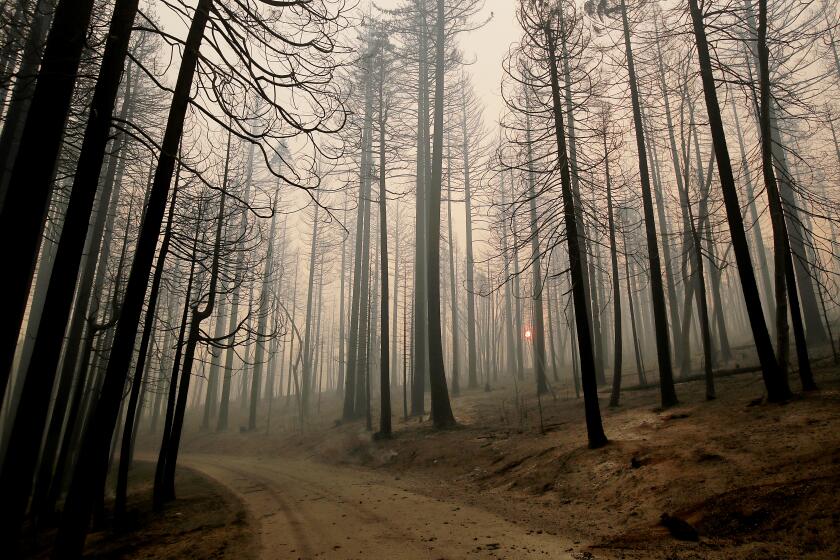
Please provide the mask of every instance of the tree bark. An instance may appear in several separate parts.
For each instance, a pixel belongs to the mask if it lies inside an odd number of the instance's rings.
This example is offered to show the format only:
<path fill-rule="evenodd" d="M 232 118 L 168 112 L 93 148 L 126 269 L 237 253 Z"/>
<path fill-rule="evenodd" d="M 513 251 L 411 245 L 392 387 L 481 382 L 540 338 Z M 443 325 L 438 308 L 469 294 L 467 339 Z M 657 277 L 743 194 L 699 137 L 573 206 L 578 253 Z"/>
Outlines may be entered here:
<path fill-rule="evenodd" d="M 556 139 L 558 152 L 566 233 L 579 353 L 581 367 L 584 402 L 589 448 L 603 447 L 608 442 L 603 430 L 597 391 L 594 356 L 585 291 L 583 271 L 586 267 L 586 256 L 581 250 L 574 196 L 572 192 L 568 158 L 565 137 L 556 55 L 556 45 L 550 24 L 544 28 L 549 65 Z"/>
<path fill-rule="evenodd" d="M 425 414 L 425 392 L 429 371 L 429 329 L 427 311 L 428 288 L 427 283 L 427 200 L 427 191 L 430 187 L 429 154 L 429 94 L 428 87 L 429 75 L 426 0 L 416 0 L 419 10 L 417 31 L 419 35 L 418 112 L 416 188 L 414 295 L 413 328 L 413 367 L 411 401 L 411 416 L 421 416 Z"/>
<path fill-rule="evenodd" d="M 437 0 L 435 59 L 434 132 L 432 154 L 432 175 L 426 199 L 428 244 L 427 248 L 428 262 L 427 270 L 429 345 L 429 374 L 432 416 L 433 423 L 437 429 L 452 427 L 455 423 L 449 399 L 442 348 L 440 309 L 440 222 L 443 148 L 445 62 L 445 0 Z"/>
<path fill-rule="evenodd" d="M 0 238 L 7 241 L 5 260 L 7 267 L 4 284 L 6 296 L 0 309 L 0 398 L 5 392 L 26 305 L 51 190 L 54 170 L 57 162 L 93 6 L 93 0 L 61 0 L 55 12 L 25 122 L 22 129 L 20 142 L 10 176 L 8 189 L 0 214 Z M 8 492 L 8 507 L 2 508 L 0 535 L 8 537 L 5 542 L 16 543 L 24 505 L 18 495 L 29 490 L 16 484 L 17 476 L 10 471 L 19 467 L 3 467 L 10 470 L 9 475 L 0 475 L 0 488 Z M 100 120 L 110 123 L 110 109 L 106 110 L 107 91 L 97 97 L 105 113 Z M 23 456 L 16 464 L 31 473 L 32 464 Z M 33 443 L 23 445 L 36 446 L 40 440 L 40 429 Z M 118 38 L 108 44 L 119 43 Z"/>
<path fill-rule="evenodd" d="M 634 63 L 627 9 L 625 0 L 620 3 L 632 105 L 639 165 L 640 178 L 650 273 L 651 294 L 659 371 L 659 379 L 661 403 L 662 407 L 669 407 L 678 403 L 673 381 L 666 311 L 656 228 L 647 158 L 643 123 L 640 106 L 640 101 Z"/>
<path fill-rule="evenodd" d="M 477 360 L 475 317 L 474 255 L 473 244 L 472 217 L 472 196 L 469 169 L 470 167 L 466 104 L 466 91 L 463 92 L 461 103 L 462 131 L 462 147 L 464 163 L 464 174 L 465 180 L 464 185 L 466 248 L 466 281 L 467 303 L 468 368 L 468 386 L 475 389 L 478 385 L 476 364 Z"/>
<path fill-rule="evenodd" d="M 338 369 L 337 388 L 340 392 L 344 390 L 344 380 L 346 368 L 345 361 L 345 330 L 346 320 L 345 304 L 346 300 L 345 291 L 346 267 L 346 254 L 347 236 L 343 236 L 341 248 L 340 278 L 339 297 L 339 321 L 338 350 Z M 345 198 L 342 223 L 347 223 L 347 199 Z"/>
<path fill-rule="evenodd" d="M 35 350 L 24 378 L 23 390 L 9 441 L 9 451 L 15 460 L 6 460 L 0 478 L 0 486 L 7 497 L 0 524 L 2 533 L 15 547 L 33 482 L 32 475 L 48 413 L 52 388 L 55 380 L 65 330 L 70 313 L 90 216 L 93 206 L 111 124 L 111 118 L 127 52 L 130 33 L 139 0 L 118 0 L 113 11 L 99 75 L 95 88 L 69 201 L 34 346 Z M 46 159 L 36 166 L 38 170 L 29 169 L 31 180 L 24 186 L 21 165 L 31 163 L 26 141 L 29 119 L 10 185 L 10 193 L 3 210 L 1 232 L 8 222 L 17 221 L 24 228 L 14 236 L 15 241 L 8 246 L 26 245 L 27 211 L 31 219 L 43 216 L 44 209 L 37 201 L 45 202 L 50 188 L 48 178 L 40 169 L 46 167 L 51 174 L 49 138 L 42 137 L 41 147 L 46 150 Z M 46 53 L 31 110 L 53 110 L 37 105 L 41 80 L 51 81 L 46 72 L 48 62 Z M 19 196 L 23 189 L 35 204 L 31 207 Z M 53 27 L 61 25 L 63 16 L 59 7 Z M 11 293 L 10 298 L 21 296 L 25 305 L 26 292 Z M 32 272 L 24 260 L 11 260 Z M 58 113 L 51 113 L 57 120 L 63 126 L 64 118 Z M 24 255 L 12 249 L 15 259 Z M 51 49 L 52 31 L 46 50 Z M 0 369 L 8 365 L 0 359 Z M 49 128 L 57 123 L 42 123 Z M 5 384 L 0 380 L 0 395 Z M 21 270 L 14 270 L 11 276 L 16 276 Z M 52 84 L 58 89 L 66 84 Z M 32 244 L 37 252 L 37 238 Z M 80 6 L 77 10 L 84 12 L 86 7 Z M 6 214 L 18 210 L 19 215 Z M 73 70 L 69 67 L 58 70 Z"/>
<path fill-rule="evenodd" d="M 450 290 L 450 301 L 452 320 L 452 370 L 451 374 L 452 384 L 452 396 L 458 396 L 460 392 L 459 357 L 460 350 L 459 343 L 458 307 L 456 285 L 456 260 L 454 255 L 455 251 L 455 237 L 452 220 L 452 216 L 451 159 L 448 149 L 447 156 L 447 205 L 448 235 Z"/>
<path fill-rule="evenodd" d="M 609 165 L 609 158 L 610 154 L 607 143 L 607 120 L 605 119 L 603 134 L 602 138 L 604 151 L 605 173 L 610 251 L 612 277 L 614 329 L 613 378 L 610 406 L 615 407 L 619 406 L 622 375 L 622 326 L 620 285 L 614 215 L 612 186 Z"/>
<path fill-rule="evenodd" d="M 273 261 L 276 226 L 277 206 L 280 194 L 276 192 L 272 214 L 272 218 L 269 233 L 269 245 L 267 251 L 262 280 L 262 286 L 259 303 L 258 336 L 265 336 L 269 309 L 268 305 L 271 292 L 270 285 Z M 248 430 L 253 431 L 257 429 L 257 413 L 262 385 L 261 381 L 264 358 L 264 343 L 257 339 L 254 363 Z"/>
<path fill-rule="evenodd" d="M 128 478 L 132 455 L 134 418 L 145 364 L 148 359 L 149 345 L 154 329 L 155 316 L 160 287 L 171 240 L 174 211 L 177 196 L 179 168 L 176 172 L 176 178 L 169 210 L 168 220 L 159 252 L 150 288 L 150 295 L 144 322 L 144 329 L 139 349 L 139 353 L 131 388 L 122 443 L 114 508 L 114 515 L 118 522 L 123 521 L 126 506 Z"/>
<path fill-rule="evenodd" d="M 565 111 L 567 120 L 566 127 L 569 163 L 570 167 L 572 192 L 575 199 L 575 210 L 581 236 L 581 250 L 591 253 L 586 221 L 584 220 L 582 199 L 580 192 L 580 180 L 577 157 L 577 138 L 573 99 L 571 86 L 573 82 L 570 71 L 568 47 L 566 41 L 567 31 L 563 2 L 559 2 L 557 12 L 560 18 L 560 34 L 559 41 L 564 80 Z M 596 382 L 605 384 L 602 356 L 599 309 L 594 284 L 594 269 L 591 264 L 583 269 L 584 286 L 586 303 L 590 320 L 591 336 L 594 352 Z"/>
<path fill-rule="evenodd" d="M 807 391 L 817 389 L 812 375 L 797 289 L 797 278 L 794 271 L 790 242 L 785 215 L 785 210 L 774 173 L 773 160 L 773 140 L 771 132 L 770 113 L 771 98 L 770 93 L 769 50 L 767 46 L 767 0 L 758 0 L 759 8 L 757 36 L 757 54 L 759 62 L 760 101 L 759 105 L 762 159 L 762 169 L 771 215 L 774 237 L 774 254 L 776 278 L 777 323 L 778 327 L 780 366 L 782 375 L 786 375 L 788 338 L 787 333 L 787 318 L 786 293 L 790 299 L 792 319 L 802 387 Z M 805 278 L 810 282 L 810 277 L 806 273 Z"/>
<path fill-rule="evenodd" d="M 660 173 L 656 147 L 644 112 L 644 108 L 640 106 L 641 115 L 647 143 L 647 147 L 650 157 L 650 166 L 652 171 L 653 187 L 653 192 L 656 204 L 657 217 L 659 221 L 660 235 L 664 260 L 665 276 L 674 355 L 674 362 L 681 363 L 683 349 L 680 344 L 682 338 L 676 288 L 672 271 L 671 242 L 665 201 L 662 194 L 663 188 Z"/>
<path fill-rule="evenodd" d="M 54 503 L 48 497 L 57 452 L 61 443 L 61 435 L 72 390 L 73 381 L 76 377 L 79 353 L 83 345 L 85 326 L 100 255 L 99 248 L 102 243 L 107 244 L 111 241 L 102 237 L 116 212 L 125 164 L 123 150 L 125 139 L 124 135 L 118 135 L 114 142 L 112 154 L 105 175 L 105 179 L 99 193 L 99 200 L 94 218 L 88 230 L 84 253 L 84 264 L 78 280 L 78 286 L 66 335 L 64 354 L 60 368 L 58 386 L 54 400 L 53 411 L 40 461 L 39 474 L 37 478 L 31 509 L 41 515 L 49 516 L 53 513 Z M 121 120 L 129 119 L 133 113 L 132 81 L 136 86 L 137 78 L 130 79 L 130 65 L 126 73 L 126 87 L 120 115 Z M 79 372 L 80 379 L 84 378 L 84 372 Z M 30 323 L 34 320 L 30 311 Z M 76 420 L 70 419 L 68 424 Z"/>
<path fill-rule="evenodd" d="M 198 51 L 208 19 L 212 0 L 199 0 L 186 41 L 154 180 L 143 220 L 127 285 L 121 316 L 118 323 L 101 393 L 94 412 L 91 428 L 86 433 L 66 504 L 62 524 L 56 540 L 56 556 L 62 558 L 78 558 L 83 548 L 91 511 L 90 493 L 106 475 L 108 447 L 119 410 L 120 398 L 131 359 L 150 271 L 159 235 L 173 174 L 178 144 L 181 137 L 190 93 L 198 57 Z"/>
<path fill-rule="evenodd" d="M 229 425 L 230 405 L 230 395 L 232 387 L 233 364 L 236 353 L 235 349 L 228 347 L 225 358 L 222 386 L 216 430 L 218 432 L 226 431 Z M 233 290 L 230 313 L 228 324 L 228 333 L 234 332 L 239 322 L 239 311 L 241 297 L 244 261 L 244 251 L 241 251 L 237 257 Z M 246 165 L 246 178 L 243 198 L 244 204 L 249 204 L 251 184 L 253 176 L 254 154 L 254 147 L 252 143 L 249 147 Z M 247 209 L 243 208 L 240 219 L 240 235 L 245 235 L 248 223 Z"/>
<path fill-rule="evenodd" d="M 342 417 L 345 421 L 354 419 L 361 410 L 356 397 L 360 376 L 359 367 L 360 354 L 358 350 L 365 331 L 362 321 L 364 309 L 362 300 L 369 287 L 363 277 L 367 238 L 364 232 L 365 224 L 369 219 L 368 215 L 369 183 L 368 179 L 370 152 L 369 154 L 370 123 L 372 107 L 372 79 L 369 56 L 365 61 L 366 76 L 365 91 L 365 114 L 360 149 L 359 178 L 360 182 L 357 209 L 352 296 L 350 314 L 350 330 L 348 340 L 348 349 L 347 372 L 345 380 L 345 391 Z"/>
<path fill-rule="evenodd" d="M 750 218 L 752 226 L 754 249 L 757 254 L 758 268 L 761 274 L 763 292 L 766 301 L 770 301 L 773 289 L 769 273 L 770 269 L 768 265 L 761 227 L 755 201 L 752 177 L 749 166 L 739 117 L 736 109 L 737 103 L 732 103 L 734 122 L 739 145 L 739 151 L 744 178 L 744 182 L 749 203 Z M 773 318 L 772 309 L 768 308 L 771 312 L 769 317 Z"/>
<path fill-rule="evenodd" d="M 516 374 L 516 351 L 515 338 L 519 336 L 514 326 L 514 307 L 512 303 L 511 284 L 512 280 L 510 270 L 510 260 L 508 257 L 509 251 L 507 231 L 507 224 L 504 223 L 502 233 L 502 245 L 504 257 L 505 303 L 506 329 L 507 333 L 506 340 L 506 350 L 508 374 L 515 378 Z M 502 208 L 507 208 L 506 197 L 506 187 L 504 181 L 504 174 L 502 173 L 500 177 L 501 184 L 500 187 Z M 507 222 L 507 218 L 503 219 Z"/>
<path fill-rule="evenodd" d="M 704 93 L 723 195 L 734 253 L 738 267 L 744 299 L 749 318 L 757 353 L 761 364 L 763 378 L 769 400 L 778 402 L 789 398 L 790 392 L 786 377 L 781 375 L 764 318 L 744 227 L 721 115 L 717 95 L 703 19 L 697 0 L 689 0 L 689 5 L 700 67 Z"/>
<path fill-rule="evenodd" d="M 175 499 L 175 474 L 189 391 L 195 354 L 200 336 L 200 326 L 203 321 L 211 316 L 215 303 L 219 271 L 220 252 L 226 197 L 226 187 L 222 190 L 216 227 L 213 259 L 210 270 L 211 277 L 208 289 L 208 298 L 204 309 L 198 309 L 198 303 L 193 306 L 189 335 L 187 339 L 183 365 L 181 369 L 178 387 L 178 397 L 173 417 L 172 428 L 169 437 L 164 439 L 165 457 L 163 486 L 165 501 Z"/>
<path fill-rule="evenodd" d="M 516 375 L 519 380 L 524 380 L 524 372 L 523 353 L 522 349 L 524 333 L 522 321 L 522 309 L 520 297 L 520 272 L 517 241 L 514 238 L 513 247 L 513 283 L 515 306 L 515 316 L 516 333 L 515 338 L 516 346 L 515 350 L 516 358 Z M 516 199 L 514 192 L 514 183 L 512 173 L 511 176 L 511 202 L 513 203 Z"/>
<path fill-rule="evenodd" d="M 38 0 L 27 38 L 23 48 L 20 65 L 17 69 L 15 83 L 11 91 L 11 97 L 4 118 L 2 133 L 0 133 L 0 210 L 2 210 L 8 190 L 8 183 L 20 143 L 22 128 L 26 121 L 34 90 L 45 38 L 50 27 L 57 0 Z"/>
<path fill-rule="evenodd" d="M 399 313 L 398 305 L 399 301 L 400 257 L 400 214 L 399 209 L 395 212 L 394 237 L 394 272 L 393 311 L 391 327 L 392 328 L 390 340 L 391 342 L 391 363 L 390 370 L 392 387 L 399 387 L 398 376 L 398 335 Z M 407 286 L 402 289 L 407 290 Z"/>
<path fill-rule="evenodd" d="M 379 161 L 379 223 L 380 245 L 380 273 L 381 277 L 380 318 L 381 322 L 380 337 L 380 424 L 379 433 L 380 437 L 388 437 L 391 433 L 391 415 L 389 337 L 389 293 L 388 278 L 389 272 L 387 239 L 388 235 L 387 220 L 387 205 L 385 145 L 385 101 L 384 96 L 385 62 L 384 51 L 380 50 L 379 65 Z M 385 49 L 381 44 L 379 49 Z"/>

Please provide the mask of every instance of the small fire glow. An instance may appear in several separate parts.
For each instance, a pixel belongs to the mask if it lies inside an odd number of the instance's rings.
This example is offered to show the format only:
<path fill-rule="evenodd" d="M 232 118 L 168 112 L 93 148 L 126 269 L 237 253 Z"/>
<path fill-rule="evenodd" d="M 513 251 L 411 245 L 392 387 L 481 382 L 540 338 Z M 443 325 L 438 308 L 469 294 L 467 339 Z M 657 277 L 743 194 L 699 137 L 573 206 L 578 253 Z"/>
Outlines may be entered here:
<path fill-rule="evenodd" d="M 525 337 L 526 339 L 530 339 L 532 335 L 530 328 L 525 331 Z"/>

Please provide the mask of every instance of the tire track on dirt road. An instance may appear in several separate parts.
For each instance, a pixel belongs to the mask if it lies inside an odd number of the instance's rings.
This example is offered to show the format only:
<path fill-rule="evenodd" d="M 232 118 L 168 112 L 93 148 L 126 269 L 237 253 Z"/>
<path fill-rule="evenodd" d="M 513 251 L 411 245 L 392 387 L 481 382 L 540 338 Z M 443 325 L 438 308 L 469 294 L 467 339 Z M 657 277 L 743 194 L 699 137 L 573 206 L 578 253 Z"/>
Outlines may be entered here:
<path fill-rule="evenodd" d="M 335 559 L 452 560 L 468 558 L 525 559 L 569 559 L 570 542 L 560 537 L 535 533 L 481 509 L 455 502 L 440 501 L 394 485 L 381 473 L 349 467 L 336 467 L 307 460 L 191 454 L 184 456 L 184 465 L 203 473 L 227 487 L 241 499 L 259 524 L 260 559 Z"/>

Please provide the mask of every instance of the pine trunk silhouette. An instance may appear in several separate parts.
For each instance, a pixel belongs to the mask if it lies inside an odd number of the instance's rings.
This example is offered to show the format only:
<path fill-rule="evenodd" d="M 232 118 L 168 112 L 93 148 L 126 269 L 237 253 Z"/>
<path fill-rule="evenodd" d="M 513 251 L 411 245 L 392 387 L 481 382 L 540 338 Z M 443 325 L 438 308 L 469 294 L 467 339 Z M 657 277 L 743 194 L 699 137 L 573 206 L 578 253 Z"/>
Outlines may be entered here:
<path fill-rule="evenodd" d="M 123 520 L 126 510 L 128 479 L 129 470 L 131 466 L 134 436 L 133 425 L 138 403 L 140 388 L 142 384 L 144 365 L 148 360 L 149 347 L 153 332 L 158 299 L 163 276 L 164 268 L 171 241 L 175 204 L 177 199 L 178 183 L 180 165 L 176 173 L 175 182 L 169 208 L 167 223 L 160 249 L 158 253 L 155 270 L 149 290 L 149 301 L 144 320 L 144 329 L 139 347 L 139 353 L 131 386 L 124 430 L 122 436 L 122 440 L 116 492 L 114 504 L 114 516 L 118 523 Z"/>
<path fill-rule="evenodd" d="M 440 286 L 440 223 L 443 149 L 445 54 L 445 13 L 444 0 L 437 0 L 435 59 L 434 130 L 432 157 L 432 169 L 431 178 L 426 195 L 427 245 L 428 260 L 427 265 L 428 314 L 429 338 L 429 373 L 432 421 L 437 428 L 446 428 L 454 425 L 455 421 L 451 408 L 444 368 L 442 341 Z"/>
<path fill-rule="evenodd" d="M 203 321 L 212 315 L 216 297 L 216 291 L 219 274 L 219 258 L 227 187 L 223 187 L 217 221 L 213 254 L 213 259 L 210 270 L 210 278 L 207 299 L 204 309 L 199 309 L 197 301 L 190 309 L 191 318 L 178 385 L 178 394 L 173 416 L 171 431 L 163 440 L 162 449 L 164 460 L 162 485 L 164 501 L 169 501 L 175 499 L 175 475 L 181 439 L 196 351 L 201 334 L 200 326 Z"/>
<path fill-rule="evenodd" d="M 461 101 L 462 139 L 462 148 L 464 163 L 464 191 L 466 246 L 466 276 L 468 355 L 467 354 L 468 384 L 469 388 L 477 388 L 478 384 L 477 375 L 477 359 L 475 307 L 475 281 L 474 274 L 475 261 L 473 243 L 472 204 L 472 198 L 470 178 L 469 146 L 467 124 L 466 95 L 465 92 Z"/>
<path fill-rule="evenodd" d="M 673 381 L 664 291 L 662 283 L 663 278 L 660 261 L 656 228 L 646 150 L 646 144 L 631 39 L 630 30 L 625 0 L 621 0 L 620 7 L 623 30 L 635 131 L 636 145 L 638 154 L 639 170 L 648 256 L 650 271 L 650 284 L 658 364 L 661 405 L 665 407 L 675 406 L 678 402 Z"/>
<path fill-rule="evenodd" d="M 737 263 L 742 289 L 756 349 L 761 366 L 763 379 L 769 400 L 778 402 L 789 398 L 790 392 L 786 376 L 782 375 L 773 348 L 764 318 L 746 236 L 718 101 L 703 19 L 697 0 L 689 0 L 689 5 L 707 111 L 717 163 L 734 255 Z"/>
<path fill-rule="evenodd" d="M 572 192 L 564 126 L 554 36 L 549 22 L 544 29 L 549 66 L 553 106 L 554 128 L 560 167 L 564 215 L 572 288 L 579 355 L 589 447 L 593 449 L 607 444 L 607 439 L 603 429 L 597 392 L 595 365 L 585 288 L 583 272 L 587 266 L 586 257 L 580 245 L 581 238 L 578 231 L 577 215 L 574 196 Z"/>
<path fill-rule="evenodd" d="M 776 276 L 777 330 L 781 373 L 786 376 L 787 360 L 787 313 L 786 296 L 789 296 L 792 321 L 802 386 L 805 391 L 816 390 L 809 358 L 797 287 L 797 278 L 791 253 L 785 208 L 777 185 L 773 164 L 773 139 L 771 134 L 770 111 L 770 90 L 769 51 L 767 45 L 767 0 L 758 0 L 759 6 L 757 45 L 759 63 L 761 152 L 762 156 L 762 170 L 771 216 L 774 238 L 774 255 Z M 812 335 L 818 339 L 822 329 L 821 323 L 818 329 L 812 329 Z M 810 285 L 810 277 L 807 273 L 803 276 Z"/>
<path fill-rule="evenodd" d="M 33 19 L 22 50 L 20 64 L 16 70 L 17 78 L 11 91 L 9 99 L 0 136 L 0 210 L 1 212 L 8 190 L 10 177 L 21 140 L 22 129 L 26 121 L 35 88 L 45 38 L 50 28 L 57 0 L 38 0 L 34 8 Z"/>
<path fill-rule="evenodd" d="M 613 349 L 613 379 L 610 402 L 611 407 L 619 407 L 622 378 L 623 353 L 622 336 L 621 294 L 616 237 L 616 230 L 613 201 L 613 190 L 609 162 L 610 154 L 607 137 L 608 133 L 608 108 L 605 108 L 602 136 L 603 147 L 604 151 L 605 181 L 607 200 L 607 207 L 611 266 L 614 332 Z"/>
<path fill-rule="evenodd" d="M 417 32 L 419 36 L 418 57 L 418 110 L 415 201 L 415 258 L 414 281 L 413 332 L 413 368 L 411 398 L 411 416 L 421 416 L 425 415 L 425 396 L 426 384 L 429 379 L 429 329 L 427 305 L 428 295 L 427 266 L 428 224 L 426 214 L 428 210 L 427 200 L 431 177 L 429 151 L 430 126 L 429 121 L 429 104 L 428 20 L 426 10 L 426 0 L 417 0 L 418 10 Z"/>
<path fill-rule="evenodd" d="M 389 337 L 389 272 L 387 210 L 386 169 L 385 138 L 386 114 L 384 90 L 385 84 L 385 68 L 384 45 L 380 45 L 379 68 L 378 114 L 379 142 L 379 204 L 380 264 L 381 285 L 380 310 L 380 424 L 378 433 L 380 437 L 388 437 L 391 433 L 391 413 Z"/>
<path fill-rule="evenodd" d="M 120 319 L 117 324 L 109 360 L 105 371 L 104 380 L 91 420 L 90 427 L 85 434 L 67 499 L 56 543 L 56 556 L 63 558 L 77 558 L 82 552 L 92 510 L 91 491 L 100 485 L 106 474 L 109 445 L 119 411 L 120 397 L 128 372 L 149 276 L 164 214 L 175 165 L 175 157 L 183 129 L 185 115 L 198 57 L 198 51 L 209 16 L 212 0 L 199 0 L 186 41 L 157 167 L 128 280 Z"/>
<path fill-rule="evenodd" d="M 458 310 L 458 301 L 456 287 L 456 278 L 457 274 L 455 252 L 455 234 L 452 219 L 452 179 L 450 150 L 447 148 L 447 221 L 448 243 L 450 299 L 452 338 L 452 370 L 451 374 L 452 384 L 452 395 L 457 397 L 460 393 L 460 375 L 459 360 L 460 356 Z"/>
<path fill-rule="evenodd" d="M 560 29 L 559 43 L 561 59 L 563 67 L 565 111 L 567 121 L 568 153 L 571 177 L 572 192 L 575 199 L 575 207 L 577 220 L 581 235 L 581 249 L 591 254 L 590 242 L 586 222 L 584 218 L 582 200 L 580 190 L 580 179 L 577 156 L 578 150 L 573 98 L 571 89 L 573 81 L 570 70 L 568 49 L 566 39 L 567 32 L 564 5 L 560 2 L 556 13 L 559 17 Z M 591 263 L 583 269 L 584 286 L 588 313 L 590 317 L 591 338 L 595 354 L 596 380 L 600 385 L 606 382 L 603 368 L 602 349 L 599 345 L 601 339 L 600 332 L 600 320 L 598 316 L 597 291 L 595 284 L 594 271 Z"/>
<path fill-rule="evenodd" d="M 51 394 L 45 387 L 52 388 L 58 368 L 64 332 L 69 318 L 90 216 L 93 206 L 111 124 L 111 119 L 126 57 L 131 29 L 138 4 L 138 0 L 121 0 L 116 3 L 110 24 L 109 32 L 85 130 L 61 235 L 34 346 L 36 350 L 24 375 L 24 385 L 8 446 L 14 453 L 14 460 L 4 461 L 0 485 L 8 500 L 2 518 L 3 531 L 9 530 L 8 539 L 15 547 L 33 482 L 32 472 L 35 468 L 42 433 L 46 424 Z M 11 180 L 9 196 L 2 211 L 0 231 L 14 220 L 21 220 L 22 230 L 17 232 L 13 246 L 26 246 L 25 212 L 31 212 L 31 219 L 40 223 L 44 208 L 30 208 L 19 198 L 22 189 L 36 206 L 40 192 L 49 192 L 49 179 L 40 171 L 33 172 L 35 176 L 24 188 L 19 175 L 30 154 L 27 147 L 27 128 L 24 135 Z M 51 82 L 45 72 L 53 36 L 51 32 L 30 114 L 39 110 L 50 111 L 38 105 L 41 78 Z M 12 272 L 13 276 L 30 269 L 21 261 L 12 260 L 23 268 Z M 53 29 L 62 24 L 60 6 L 55 18 Z M 43 123 L 47 126 L 63 125 L 63 118 L 51 113 L 59 122 Z M 6 372 L 6 364 L 0 349 L 0 367 Z M 40 189 L 38 175 L 46 181 Z M 13 217 L 5 213 L 15 211 L 21 213 Z M 49 167 L 42 162 L 35 166 L 39 168 Z M 21 301 L 25 302 L 26 296 L 21 292 Z M 38 249 L 36 239 L 31 247 Z M 0 391 L 6 383 L 0 380 Z M 62 84 L 52 84 L 58 89 Z"/>
<path fill-rule="evenodd" d="M 0 215 L 0 235 L 3 240 L 16 240 L 7 246 L 6 261 L 9 267 L 5 276 L 6 294 L 0 316 L 0 397 L 5 393 L 41 239 L 41 231 L 52 188 L 52 180 L 60 149 L 93 5 L 93 0 L 74 1 L 61 0 L 57 6 L 48 35 L 38 74 L 17 149 Z M 8 508 L 3 508 L 2 531 L 8 530 L 9 542 L 16 543 L 20 522 L 20 498 L 12 497 Z M 18 495 L 13 481 L 8 487 L 0 474 L 0 487 L 10 492 L 9 497 Z M 106 95 L 100 94 L 99 100 L 105 110 Z M 101 118 L 109 124 L 110 108 Z M 29 463 L 23 458 L 23 469 Z"/>

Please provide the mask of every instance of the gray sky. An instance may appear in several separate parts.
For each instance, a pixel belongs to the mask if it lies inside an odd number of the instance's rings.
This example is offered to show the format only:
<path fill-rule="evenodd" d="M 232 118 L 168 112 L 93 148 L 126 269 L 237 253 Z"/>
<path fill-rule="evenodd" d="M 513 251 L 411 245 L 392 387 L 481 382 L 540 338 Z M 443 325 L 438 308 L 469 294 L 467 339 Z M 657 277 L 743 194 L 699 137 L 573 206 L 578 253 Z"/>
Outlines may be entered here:
<path fill-rule="evenodd" d="M 493 128 L 493 124 L 499 119 L 503 104 L 500 93 L 502 74 L 501 63 L 509 48 L 510 44 L 517 39 L 518 26 L 515 21 L 515 0 L 486 0 L 485 12 L 494 12 L 494 18 L 483 28 L 462 37 L 462 46 L 466 53 L 474 56 L 476 62 L 469 70 L 473 77 L 477 93 L 482 97 L 485 107 L 485 117 L 488 128 Z"/>

